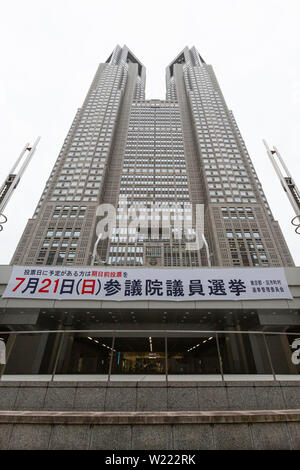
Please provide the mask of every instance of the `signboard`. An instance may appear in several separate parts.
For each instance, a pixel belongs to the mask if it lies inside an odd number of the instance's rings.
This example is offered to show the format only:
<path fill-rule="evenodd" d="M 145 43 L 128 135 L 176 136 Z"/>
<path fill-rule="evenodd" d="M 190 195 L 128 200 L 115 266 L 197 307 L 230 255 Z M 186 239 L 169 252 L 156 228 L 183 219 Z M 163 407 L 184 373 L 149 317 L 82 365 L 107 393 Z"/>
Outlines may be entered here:
<path fill-rule="evenodd" d="M 293 299 L 288 287 L 283 268 L 192 268 L 175 269 L 163 268 L 159 269 L 145 268 L 113 268 L 93 267 L 89 268 L 53 267 L 14 266 L 12 274 L 3 296 L 7 298 L 44 299 L 67 300 L 71 299 L 86 300 L 114 300 L 118 301 L 135 300 L 199 301 L 204 300 L 238 300 Z"/>

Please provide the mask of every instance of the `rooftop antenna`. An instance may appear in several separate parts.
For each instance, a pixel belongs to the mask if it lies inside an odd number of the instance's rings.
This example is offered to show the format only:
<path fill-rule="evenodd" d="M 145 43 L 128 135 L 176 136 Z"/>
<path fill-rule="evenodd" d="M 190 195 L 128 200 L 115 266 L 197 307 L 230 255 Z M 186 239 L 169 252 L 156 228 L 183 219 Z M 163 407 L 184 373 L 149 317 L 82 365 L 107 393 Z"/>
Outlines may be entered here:
<path fill-rule="evenodd" d="M 7 217 L 3 213 L 4 210 L 8 202 L 11 197 L 13 192 L 17 186 L 36 149 L 36 147 L 40 139 L 39 136 L 32 146 L 27 142 L 21 153 L 17 159 L 11 170 L 0 189 L 0 233 L 3 229 L 3 224 L 7 222 Z M 19 168 L 16 172 L 16 170 L 19 165 Z"/>
<path fill-rule="evenodd" d="M 294 181 L 283 160 L 277 148 L 274 146 L 272 150 L 268 147 L 268 145 L 265 140 L 263 140 L 267 153 L 285 191 L 292 206 L 296 215 L 291 221 L 292 225 L 296 226 L 295 230 L 296 234 L 300 234 L 300 193 Z"/>

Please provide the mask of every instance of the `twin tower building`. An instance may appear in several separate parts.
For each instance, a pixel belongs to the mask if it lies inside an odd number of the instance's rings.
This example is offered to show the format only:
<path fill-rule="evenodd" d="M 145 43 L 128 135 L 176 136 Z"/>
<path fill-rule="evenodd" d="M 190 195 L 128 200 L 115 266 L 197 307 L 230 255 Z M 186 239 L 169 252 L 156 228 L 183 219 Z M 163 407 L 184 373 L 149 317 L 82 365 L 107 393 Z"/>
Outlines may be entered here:
<path fill-rule="evenodd" d="M 14 265 L 85 265 L 175 267 L 228 266 L 295 266 L 277 221 L 275 221 L 231 110 L 227 106 L 212 68 L 203 59 L 195 48 L 185 48 L 166 69 L 166 100 L 145 99 L 146 68 L 127 47 L 117 46 L 106 62 L 99 65 L 82 107 L 78 109 L 32 219 L 29 220 L 12 259 Z M 169 234 L 159 228 L 158 237 L 151 237 L 151 231 L 134 231 L 115 225 L 109 239 L 97 240 L 96 228 L 99 219 L 97 208 L 103 203 L 113 205 L 119 219 L 124 201 L 138 210 L 143 207 L 150 220 L 153 204 L 170 211 Z M 191 211 L 186 217 L 194 221 L 197 204 L 203 206 L 205 245 L 197 249 L 187 249 L 187 239 L 177 236 L 172 222 Z"/>

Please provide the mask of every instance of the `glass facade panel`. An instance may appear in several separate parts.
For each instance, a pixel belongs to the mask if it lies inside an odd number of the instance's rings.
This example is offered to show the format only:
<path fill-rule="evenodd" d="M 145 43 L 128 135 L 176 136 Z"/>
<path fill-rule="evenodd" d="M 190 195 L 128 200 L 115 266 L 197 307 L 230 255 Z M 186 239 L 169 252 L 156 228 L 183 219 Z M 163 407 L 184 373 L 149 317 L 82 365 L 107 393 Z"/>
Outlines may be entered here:
<path fill-rule="evenodd" d="M 98 333 L 71 333 L 64 336 L 62 343 L 61 351 L 59 358 L 56 374 L 108 374 L 112 347 L 112 337 L 103 337 Z"/>
<path fill-rule="evenodd" d="M 165 362 L 166 358 L 165 351 L 165 338 L 139 337 L 127 337 L 125 338 L 115 338 L 112 366 L 111 374 L 165 374 Z"/>
<path fill-rule="evenodd" d="M 216 338 L 212 335 L 203 335 L 195 337 L 170 337 L 167 339 L 168 361 L 168 374 L 220 374 L 220 366 L 217 349 Z"/>
<path fill-rule="evenodd" d="M 277 335 L 273 334 L 266 334 L 266 341 L 270 352 L 273 368 L 275 374 L 300 374 L 300 365 L 296 363 L 300 361 L 300 355 L 297 350 L 299 350 L 300 342 L 300 337 L 293 335 L 283 334 Z"/>
<path fill-rule="evenodd" d="M 6 346 L 6 364 L 0 366 L 0 375 L 27 375 L 96 374 L 105 376 L 124 375 L 205 375 L 224 375 L 227 381 L 226 375 L 270 375 L 274 374 L 293 375 L 300 374 L 300 335 L 261 333 L 223 332 L 217 333 L 195 332 L 192 337 L 184 331 L 178 332 L 182 336 L 174 336 L 175 332 L 167 331 L 168 337 L 148 336 L 143 331 L 144 336 L 118 336 L 113 339 L 113 332 L 106 332 L 107 337 L 97 330 L 93 332 L 35 333 L 1 333 L 0 337 Z M 151 334 L 160 334 L 156 331 Z"/>
<path fill-rule="evenodd" d="M 250 334 L 246 333 L 242 334 L 238 333 L 236 334 L 224 333 L 218 334 L 219 344 L 223 370 L 223 374 L 272 374 L 272 370 L 267 351 L 263 335 L 261 334 Z"/>
<path fill-rule="evenodd" d="M 57 334 L 50 333 L 36 334 L 17 334 L 11 333 L 7 339 L 6 344 L 6 365 L 2 368 L 2 372 L 4 375 L 33 374 L 53 374 L 59 343 L 59 339 Z"/>

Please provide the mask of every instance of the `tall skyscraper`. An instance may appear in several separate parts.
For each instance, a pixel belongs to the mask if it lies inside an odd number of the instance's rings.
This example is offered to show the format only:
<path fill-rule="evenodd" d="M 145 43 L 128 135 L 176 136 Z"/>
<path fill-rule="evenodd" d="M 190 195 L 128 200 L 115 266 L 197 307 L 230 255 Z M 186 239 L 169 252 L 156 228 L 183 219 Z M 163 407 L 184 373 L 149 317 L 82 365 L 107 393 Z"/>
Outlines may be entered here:
<path fill-rule="evenodd" d="M 97 207 L 102 203 L 111 203 L 116 209 L 119 218 L 122 210 L 121 197 L 126 197 L 129 205 L 146 208 L 146 217 L 151 217 L 151 206 L 153 202 L 170 211 L 170 232 L 168 236 L 160 229 L 158 239 L 151 238 L 151 233 L 135 233 L 122 227 L 115 228 L 110 239 L 102 240 L 97 245 L 95 264 L 143 266 L 208 266 L 209 260 L 213 266 L 293 266 L 294 264 L 278 223 L 274 219 L 233 115 L 227 106 L 211 66 L 207 65 L 195 48 L 185 48 L 166 69 L 166 100 L 145 99 L 145 68 L 127 47 L 117 46 L 106 62 L 100 64 L 82 107 L 78 110 L 33 217 L 29 220 L 12 260 L 12 264 L 37 265 L 90 265 L 96 241 Z M 204 249 L 186 250 L 186 239 L 177 240 L 173 221 L 186 210 L 186 203 L 191 203 L 191 218 L 198 203 L 204 205 L 204 229 L 209 251 Z M 176 215 L 171 206 L 174 202 L 177 208 Z"/>
<path fill-rule="evenodd" d="M 297 378 L 299 374 L 300 278 L 278 224 L 274 219 L 232 113 L 227 107 L 211 66 L 206 64 L 195 48 L 185 48 L 166 69 L 167 100 L 145 100 L 145 68 L 126 46 L 117 46 L 108 60 L 100 65 L 82 107 L 78 110 L 33 217 L 29 220 L 12 260 L 16 266 L 0 266 L 0 354 L 0 383 L 0 399 L 6 410 L 0 412 L 1 426 L 12 430 L 1 434 L 0 447 L 12 449 L 34 448 L 41 449 L 181 449 L 293 449 L 297 447 L 297 430 L 290 421 L 300 415 L 295 400 Z M 110 237 L 103 239 L 101 214 L 112 207 L 116 217 Z M 204 244 L 196 216 L 204 209 Z M 183 218 L 190 225 L 181 239 L 180 226 Z M 200 234 L 200 246 L 190 246 L 191 236 Z M 154 269 L 181 267 L 188 269 Z"/>

